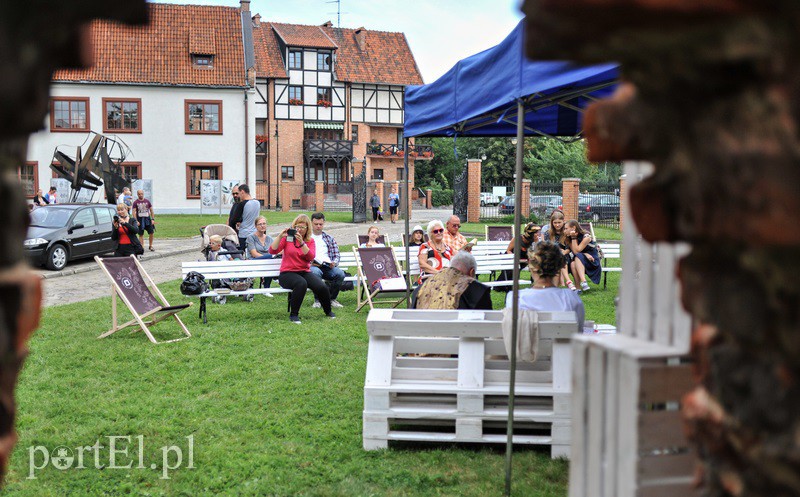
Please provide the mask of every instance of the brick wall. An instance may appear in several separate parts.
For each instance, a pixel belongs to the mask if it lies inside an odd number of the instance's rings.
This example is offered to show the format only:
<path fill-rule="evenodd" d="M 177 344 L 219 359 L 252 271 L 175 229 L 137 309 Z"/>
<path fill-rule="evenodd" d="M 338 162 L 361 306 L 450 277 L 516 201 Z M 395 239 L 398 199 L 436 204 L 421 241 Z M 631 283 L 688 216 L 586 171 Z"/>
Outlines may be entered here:
<path fill-rule="evenodd" d="M 531 179 L 522 179 L 522 196 L 521 215 L 522 221 L 527 220 L 530 215 L 530 200 L 529 202 L 530 195 Z"/>

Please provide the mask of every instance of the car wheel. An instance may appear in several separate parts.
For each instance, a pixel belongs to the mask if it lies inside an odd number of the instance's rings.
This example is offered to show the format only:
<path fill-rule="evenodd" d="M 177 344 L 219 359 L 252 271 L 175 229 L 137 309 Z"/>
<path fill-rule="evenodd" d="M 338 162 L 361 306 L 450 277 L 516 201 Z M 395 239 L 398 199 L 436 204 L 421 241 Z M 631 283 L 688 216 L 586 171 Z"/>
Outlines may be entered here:
<path fill-rule="evenodd" d="M 55 244 L 48 250 L 47 255 L 46 265 L 48 269 L 59 271 L 65 267 L 67 263 L 67 252 L 65 247 L 59 244 Z"/>
<path fill-rule="evenodd" d="M 592 219 L 594 222 L 598 222 L 600 219 L 600 217 L 598 213 L 594 213 L 592 216 Z"/>

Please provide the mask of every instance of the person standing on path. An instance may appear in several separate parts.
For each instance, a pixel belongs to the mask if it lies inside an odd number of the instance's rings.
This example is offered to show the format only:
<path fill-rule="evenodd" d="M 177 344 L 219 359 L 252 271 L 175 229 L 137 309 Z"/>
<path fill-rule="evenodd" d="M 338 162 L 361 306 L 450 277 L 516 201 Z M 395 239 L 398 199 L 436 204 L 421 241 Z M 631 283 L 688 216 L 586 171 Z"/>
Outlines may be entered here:
<path fill-rule="evenodd" d="M 398 193 L 394 191 L 388 195 L 388 200 L 390 212 L 390 218 L 392 223 L 395 223 L 398 217 L 398 210 L 400 199 Z"/>
<path fill-rule="evenodd" d="M 47 193 L 44 197 L 45 199 L 48 204 L 53 204 L 57 203 L 57 190 L 54 186 L 49 189 L 48 195 Z"/>
<path fill-rule="evenodd" d="M 126 205 L 128 209 L 129 213 L 130 213 L 132 206 L 133 199 L 130 188 L 124 186 L 122 193 L 118 196 L 117 201 L 117 205 L 122 204 Z"/>
<path fill-rule="evenodd" d="M 242 218 L 242 214 L 244 203 L 240 201 L 239 192 L 239 185 L 237 185 L 232 188 L 232 194 L 234 201 L 229 213 L 229 217 L 227 222 L 228 226 L 235 230 L 238 234 Z"/>
<path fill-rule="evenodd" d="M 153 243 L 155 227 L 154 211 L 151 202 L 144 197 L 144 191 L 140 188 L 137 192 L 138 199 L 133 202 L 131 211 L 139 226 L 139 239 L 141 244 L 144 245 L 143 236 L 146 231 L 149 235 L 149 250 L 154 251 Z"/>
<path fill-rule="evenodd" d="M 240 203 L 242 203 L 242 215 L 238 233 L 240 250 L 246 250 L 247 242 L 248 237 L 253 234 L 256 230 L 255 222 L 260 213 L 260 203 L 251 196 L 248 184 L 240 184 L 238 187 Z"/>
<path fill-rule="evenodd" d="M 379 212 L 381 204 L 380 198 L 379 198 L 377 190 L 375 190 L 370 200 L 370 205 L 372 209 L 373 217 L 373 221 L 376 222 L 378 221 Z"/>

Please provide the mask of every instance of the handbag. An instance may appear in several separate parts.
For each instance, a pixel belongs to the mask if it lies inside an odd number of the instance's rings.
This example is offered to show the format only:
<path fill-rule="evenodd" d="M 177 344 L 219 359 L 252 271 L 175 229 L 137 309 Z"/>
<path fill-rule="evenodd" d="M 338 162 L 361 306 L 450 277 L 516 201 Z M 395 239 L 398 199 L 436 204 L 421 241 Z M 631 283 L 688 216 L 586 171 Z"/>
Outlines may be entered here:
<path fill-rule="evenodd" d="M 199 295 L 208 291 L 208 285 L 203 275 L 195 271 L 191 271 L 186 276 L 180 286 L 181 293 L 184 295 Z"/>

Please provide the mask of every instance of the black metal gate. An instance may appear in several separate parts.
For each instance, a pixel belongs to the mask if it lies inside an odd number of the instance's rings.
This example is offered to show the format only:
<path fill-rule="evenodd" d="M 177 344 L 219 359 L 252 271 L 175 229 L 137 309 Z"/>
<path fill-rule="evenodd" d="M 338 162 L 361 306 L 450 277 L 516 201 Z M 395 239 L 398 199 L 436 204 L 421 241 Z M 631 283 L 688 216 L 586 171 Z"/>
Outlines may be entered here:
<path fill-rule="evenodd" d="M 366 204 L 367 190 L 366 167 L 364 167 L 359 175 L 353 177 L 353 202 L 352 206 L 353 218 L 353 223 L 362 223 L 367 221 L 367 208 Z"/>
<path fill-rule="evenodd" d="M 465 166 L 461 174 L 455 178 L 454 185 L 454 193 L 453 214 L 458 216 L 462 223 L 466 223 L 467 219 L 468 199 L 468 168 Z"/>

